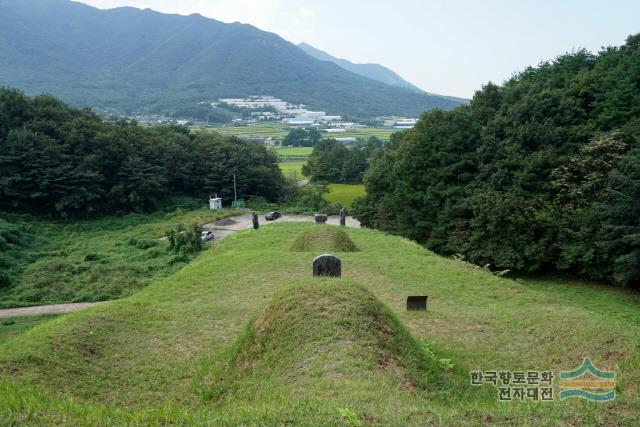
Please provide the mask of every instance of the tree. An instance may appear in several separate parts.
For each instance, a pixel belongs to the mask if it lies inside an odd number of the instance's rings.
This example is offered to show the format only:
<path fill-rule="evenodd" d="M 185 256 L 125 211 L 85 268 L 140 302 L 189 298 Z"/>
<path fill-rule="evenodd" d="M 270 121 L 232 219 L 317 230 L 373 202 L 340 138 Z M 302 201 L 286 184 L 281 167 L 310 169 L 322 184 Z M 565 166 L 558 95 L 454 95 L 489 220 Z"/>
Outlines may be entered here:
<path fill-rule="evenodd" d="M 103 121 L 89 110 L 72 109 L 53 97 L 47 96 L 29 98 L 14 90 L 0 89 L 0 209 L 64 217 L 93 215 L 103 213 L 153 210 L 168 195 L 179 194 L 203 197 L 216 193 L 229 199 L 233 194 L 233 173 L 238 177 L 238 191 L 243 197 L 258 196 L 274 201 L 282 197 L 285 183 L 275 155 L 261 145 L 212 133 L 193 134 L 186 128 L 178 126 L 160 127 L 145 127 L 120 119 Z"/>
<path fill-rule="evenodd" d="M 436 110 L 424 114 L 414 129 L 396 134 L 380 153 L 375 155 L 364 178 L 368 196 L 354 203 L 353 213 L 363 224 L 410 237 L 443 254 L 460 254 L 470 261 L 495 268 L 522 271 L 539 271 L 549 268 L 577 271 L 584 276 L 634 286 L 639 284 L 638 267 L 640 263 L 637 234 L 637 171 L 640 134 L 640 34 L 629 38 L 624 46 L 604 49 L 596 55 L 580 50 L 527 69 L 513 77 L 502 86 L 488 84 L 475 94 L 469 105 L 447 112 Z"/>

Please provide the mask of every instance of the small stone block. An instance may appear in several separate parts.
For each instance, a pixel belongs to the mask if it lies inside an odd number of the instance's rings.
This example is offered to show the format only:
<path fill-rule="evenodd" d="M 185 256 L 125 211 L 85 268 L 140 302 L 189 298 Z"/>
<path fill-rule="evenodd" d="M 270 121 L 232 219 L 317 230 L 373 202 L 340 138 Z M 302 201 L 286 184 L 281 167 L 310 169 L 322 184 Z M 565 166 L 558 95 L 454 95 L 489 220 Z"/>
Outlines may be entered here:
<path fill-rule="evenodd" d="M 414 310 L 425 311 L 427 308 L 427 300 L 428 296 L 408 296 L 407 299 L 407 310 Z"/>

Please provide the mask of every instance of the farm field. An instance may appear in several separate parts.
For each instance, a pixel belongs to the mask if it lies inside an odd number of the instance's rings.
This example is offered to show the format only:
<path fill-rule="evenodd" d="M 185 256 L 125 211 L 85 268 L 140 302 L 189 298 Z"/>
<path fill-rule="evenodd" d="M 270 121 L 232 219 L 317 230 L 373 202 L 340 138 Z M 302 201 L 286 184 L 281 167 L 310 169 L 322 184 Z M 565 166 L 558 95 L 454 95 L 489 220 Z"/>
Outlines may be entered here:
<path fill-rule="evenodd" d="M 275 148 L 273 149 L 279 157 L 283 158 L 290 157 L 309 157 L 313 151 L 313 147 L 283 147 L 281 148 Z"/>
<path fill-rule="evenodd" d="M 283 173 L 286 178 L 289 178 L 301 180 L 306 178 L 302 173 L 302 167 L 305 162 L 303 161 L 296 161 L 292 162 L 280 162 L 279 166 Z"/>
<path fill-rule="evenodd" d="M 358 251 L 336 253 L 342 260 L 343 278 L 312 278 L 309 263 L 322 249 L 298 253 L 290 249 L 298 236 L 319 226 L 309 223 L 275 223 L 234 235 L 204 252 L 174 275 L 158 280 L 133 296 L 55 318 L 0 343 L 0 425 L 390 425 L 506 425 L 518 420 L 518 425 L 634 425 L 640 414 L 640 397 L 636 389 L 640 376 L 640 301 L 635 293 L 573 281 L 509 280 L 466 263 L 440 257 L 407 240 L 372 230 L 345 229 Z M 616 400 L 603 404 L 574 399 L 541 403 L 498 402 L 495 386 L 471 387 L 469 370 L 568 370 L 576 368 L 587 355 L 599 369 L 616 370 Z M 406 295 L 429 295 L 428 312 L 405 311 Z"/>
<path fill-rule="evenodd" d="M 268 122 L 266 123 L 259 123 L 246 126 L 229 126 L 210 128 L 193 128 L 198 131 L 215 131 L 225 135 L 234 135 L 240 137 L 253 137 L 264 138 L 271 137 L 277 140 L 282 140 L 288 134 L 288 130 L 282 128 L 282 123 L 278 122 Z M 322 138 L 346 138 L 348 137 L 365 139 L 371 136 L 375 136 L 384 141 L 388 141 L 391 134 L 397 132 L 397 129 L 383 128 L 360 128 L 358 129 L 348 129 L 346 133 L 332 134 L 322 134 Z"/>
<path fill-rule="evenodd" d="M 325 199 L 332 203 L 339 202 L 343 206 L 349 210 L 352 206 L 353 200 L 366 195 L 366 193 L 364 185 L 358 184 L 329 184 L 329 188 L 331 192 L 325 195 Z"/>

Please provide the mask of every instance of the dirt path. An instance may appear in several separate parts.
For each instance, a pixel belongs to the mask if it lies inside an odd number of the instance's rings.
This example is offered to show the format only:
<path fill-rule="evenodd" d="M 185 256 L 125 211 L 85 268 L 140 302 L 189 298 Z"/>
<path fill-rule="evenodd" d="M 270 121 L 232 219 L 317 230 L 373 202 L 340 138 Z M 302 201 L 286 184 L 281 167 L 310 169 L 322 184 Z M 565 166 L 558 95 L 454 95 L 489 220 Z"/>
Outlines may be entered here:
<path fill-rule="evenodd" d="M 61 314 L 75 311 L 90 307 L 97 303 L 70 303 L 68 304 L 60 304 L 8 309 L 0 309 L 0 318 L 31 316 L 47 314 Z M 242 230 L 248 229 L 252 227 L 252 214 L 246 214 L 227 218 L 211 223 L 203 225 L 203 229 L 212 230 L 215 236 L 214 243 L 222 240 L 230 235 Z M 275 222 L 314 222 L 314 216 L 298 215 L 284 215 L 276 221 L 267 221 L 263 215 L 259 215 L 259 221 L 260 227 Z M 346 220 L 346 226 L 352 228 L 360 228 L 360 223 L 353 218 L 348 216 Z M 339 225 L 339 216 L 329 216 L 327 224 Z"/>
<path fill-rule="evenodd" d="M 94 305 L 98 303 L 70 303 L 68 304 L 60 304 L 28 307 L 7 309 L 0 309 L 0 318 L 35 316 L 46 314 L 60 314 L 67 313 L 83 309 Z"/>

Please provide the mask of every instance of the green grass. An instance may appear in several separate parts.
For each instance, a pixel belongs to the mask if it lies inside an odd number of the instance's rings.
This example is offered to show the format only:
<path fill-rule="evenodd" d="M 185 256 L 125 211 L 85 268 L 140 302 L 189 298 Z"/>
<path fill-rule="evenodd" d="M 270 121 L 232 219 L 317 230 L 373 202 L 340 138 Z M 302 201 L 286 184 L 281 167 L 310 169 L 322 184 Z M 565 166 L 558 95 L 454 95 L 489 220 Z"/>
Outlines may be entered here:
<path fill-rule="evenodd" d="M 339 202 L 343 206 L 349 209 L 352 205 L 354 199 L 367 195 L 366 193 L 364 185 L 340 184 L 329 184 L 330 193 L 325 195 L 325 199 L 329 202 L 334 203 Z"/>
<path fill-rule="evenodd" d="M 8 221 L 35 236 L 34 241 L 20 252 L 21 269 L 12 269 L 12 287 L 0 289 L 0 308 L 57 303 L 106 300 L 131 295 L 155 280 L 175 273 L 194 257 L 188 254 L 178 254 L 168 251 L 168 242 L 157 240 L 165 235 L 166 231 L 180 224 L 187 225 L 194 222 L 202 224 L 231 215 L 232 211 L 210 211 L 204 207 L 195 209 L 190 201 L 184 203 L 185 209 L 179 208 L 147 214 L 131 214 L 119 217 L 106 217 L 101 219 L 69 222 L 44 220 L 20 216 L 6 217 Z"/>
<path fill-rule="evenodd" d="M 302 174 L 302 166 L 306 163 L 301 161 L 299 162 L 279 162 L 279 166 L 283 173 L 286 178 L 292 178 L 300 180 L 308 178 Z"/>
<path fill-rule="evenodd" d="M 334 227 L 319 227 L 304 232 L 296 238 L 292 246 L 292 251 L 305 252 L 355 252 L 357 248 L 351 239 L 342 229 Z"/>
<path fill-rule="evenodd" d="M 30 316 L 10 318 L 0 318 L 0 343 L 2 343 L 11 337 L 24 333 L 39 324 L 51 320 L 58 315 L 41 315 L 39 316 Z"/>
<path fill-rule="evenodd" d="M 313 148 L 311 147 L 284 147 L 282 148 L 274 148 L 273 150 L 281 157 L 285 157 L 289 156 L 296 157 L 307 157 L 311 155 Z"/>
<path fill-rule="evenodd" d="M 310 277 L 313 252 L 290 252 L 295 237 L 318 226 L 308 223 L 277 223 L 238 233 L 201 254 L 182 269 L 127 298 L 59 317 L 0 343 L 0 425 L 333 425 L 366 424 L 393 425 L 633 425 L 640 415 L 640 355 L 640 299 L 635 292 L 568 281 L 509 280 L 460 261 L 441 258 L 411 242 L 371 230 L 345 230 L 360 251 L 340 254 L 343 270 L 342 279 L 315 279 Z M 599 404 L 576 400 L 543 403 L 497 403 L 495 388 L 469 386 L 468 369 L 567 370 L 577 367 L 586 355 L 601 369 L 616 369 L 618 395 L 614 402 Z M 429 295 L 428 312 L 406 312 L 404 306 L 407 295 Z M 383 323 L 366 315 L 374 309 L 390 316 Z M 388 348 L 380 343 L 380 330 L 390 339 Z"/>

